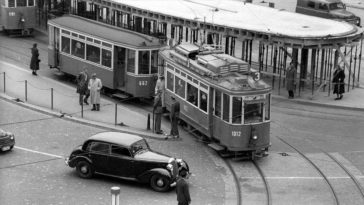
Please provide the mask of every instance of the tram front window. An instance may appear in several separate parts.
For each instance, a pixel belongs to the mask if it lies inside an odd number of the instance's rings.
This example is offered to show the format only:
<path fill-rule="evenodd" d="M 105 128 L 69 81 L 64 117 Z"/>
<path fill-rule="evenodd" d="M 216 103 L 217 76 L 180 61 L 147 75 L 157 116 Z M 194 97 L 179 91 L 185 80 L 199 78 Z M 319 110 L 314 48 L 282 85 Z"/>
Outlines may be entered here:
<path fill-rule="evenodd" d="M 87 45 L 86 48 L 87 58 L 86 56 L 87 60 L 91 61 L 95 63 L 100 63 L 100 48 L 90 45 Z"/>
<path fill-rule="evenodd" d="M 127 53 L 127 72 L 134 73 L 135 73 L 135 51 L 133 50 L 129 50 L 128 48 Z"/>
<path fill-rule="evenodd" d="M 17 7 L 25 7 L 26 6 L 26 2 L 28 1 L 25 0 L 17 0 L 16 3 L 17 3 Z"/>
<path fill-rule="evenodd" d="M 198 89 L 192 85 L 188 83 L 187 86 L 187 92 L 188 94 L 187 101 L 191 103 L 196 106 L 198 105 Z"/>
<path fill-rule="evenodd" d="M 34 0 L 28 0 L 28 6 L 34 6 Z"/>
<path fill-rule="evenodd" d="M 151 54 L 151 71 L 152 75 L 154 73 L 158 73 L 158 50 L 153 50 Z"/>
<path fill-rule="evenodd" d="M 221 92 L 217 90 L 215 92 L 215 106 L 214 111 L 215 109 L 215 114 L 217 117 L 221 117 Z"/>
<path fill-rule="evenodd" d="M 176 94 L 183 98 L 184 100 L 185 96 L 185 81 L 176 76 L 175 79 L 176 81 L 175 86 L 175 90 Z"/>
<path fill-rule="evenodd" d="M 207 94 L 204 92 L 200 90 L 200 109 L 206 112 L 207 112 Z"/>
<path fill-rule="evenodd" d="M 245 124 L 260 122 L 262 122 L 263 118 L 263 103 L 249 102 L 245 102 L 244 109 L 244 120 Z"/>
<path fill-rule="evenodd" d="M 139 63 L 138 67 L 139 71 L 138 74 L 149 74 L 149 60 L 150 52 L 148 51 L 139 51 L 139 58 L 138 56 L 139 60 L 138 63 Z"/>
<path fill-rule="evenodd" d="M 233 112 L 232 115 L 232 123 L 235 124 L 241 124 L 242 120 L 242 97 L 233 97 L 232 106 L 233 106 L 232 111 Z"/>

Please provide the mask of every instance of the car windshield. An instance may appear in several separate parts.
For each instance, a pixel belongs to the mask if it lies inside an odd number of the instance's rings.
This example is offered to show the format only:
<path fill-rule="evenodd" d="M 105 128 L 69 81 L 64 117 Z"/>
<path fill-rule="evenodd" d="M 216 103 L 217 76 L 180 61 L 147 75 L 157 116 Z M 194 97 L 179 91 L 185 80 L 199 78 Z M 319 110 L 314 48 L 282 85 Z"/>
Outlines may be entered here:
<path fill-rule="evenodd" d="M 135 143 L 131 146 L 131 148 L 133 155 L 135 155 L 143 153 L 147 151 L 149 151 L 149 147 L 146 141 L 144 140 L 145 139 L 141 140 Z"/>
<path fill-rule="evenodd" d="M 344 9 L 344 4 L 342 3 L 333 3 L 329 5 L 330 10 L 340 9 Z"/>

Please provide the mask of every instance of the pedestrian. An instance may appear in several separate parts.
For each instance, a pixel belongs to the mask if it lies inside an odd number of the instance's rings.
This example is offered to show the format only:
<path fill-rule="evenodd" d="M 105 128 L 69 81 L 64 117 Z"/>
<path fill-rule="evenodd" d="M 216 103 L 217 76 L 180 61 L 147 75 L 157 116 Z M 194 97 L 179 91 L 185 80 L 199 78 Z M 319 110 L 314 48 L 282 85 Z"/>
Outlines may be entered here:
<path fill-rule="evenodd" d="M 289 98 L 292 99 L 294 98 L 294 94 L 296 83 L 296 70 L 295 63 L 293 62 L 291 62 L 286 74 L 286 89 L 288 90 Z"/>
<path fill-rule="evenodd" d="M 88 100 L 88 99 L 90 96 L 90 89 L 89 91 L 88 86 L 90 79 L 90 77 L 87 69 L 85 67 L 84 72 L 86 76 L 86 91 L 85 96 L 83 100 L 86 105 L 89 105 Z"/>
<path fill-rule="evenodd" d="M 90 101 L 93 106 L 92 111 L 99 111 L 100 109 L 100 92 L 102 87 L 102 83 L 100 79 L 96 77 L 96 73 L 93 73 L 88 85 L 88 89 L 90 90 Z"/>
<path fill-rule="evenodd" d="M 163 134 L 163 131 L 161 129 L 161 121 L 163 112 L 161 96 L 161 93 L 158 93 L 155 97 L 153 107 L 153 114 L 154 112 L 156 116 L 155 118 L 154 129 L 157 134 Z"/>
<path fill-rule="evenodd" d="M 161 94 L 161 98 L 163 113 L 165 110 L 165 103 L 164 99 L 165 95 L 165 83 L 164 76 L 162 75 L 160 75 L 156 83 L 155 89 L 155 93 L 156 95 L 160 93 Z"/>
<path fill-rule="evenodd" d="M 39 70 L 39 65 L 40 61 L 39 56 L 39 52 L 37 48 L 37 44 L 35 42 L 33 45 L 33 48 L 31 48 L 31 53 L 32 57 L 31 55 L 30 69 L 32 70 L 32 74 L 35 75 L 37 75 L 36 71 Z"/>
<path fill-rule="evenodd" d="M 191 200 L 189 192 L 189 187 L 188 183 L 186 179 L 187 175 L 187 171 L 186 170 L 182 170 L 178 179 L 177 180 L 176 186 L 176 190 L 178 205 L 187 205 L 191 203 Z"/>
<path fill-rule="evenodd" d="M 336 69 L 333 74 L 333 79 L 332 81 L 334 85 L 334 88 L 333 93 L 338 95 L 337 96 L 335 99 L 335 100 L 339 100 L 343 98 L 343 94 L 345 91 L 345 87 L 344 89 L 345 83 L 344 84 L 345 75 L 344 70 L 338 65 L 337 67 L 336 65 Z"/>
<path fill-rule="evenodd" d="M 77 77 L 77 93 L 79 93 L 79 104 L 82 105 L 83 105 L 84 102 L 87 106 L 88 105 L 87 98 L 89 94 L 88 89 L 88 80 L 89 82 L 88 76 L 85 70 L 83 71 L 81 71 Z"/>
<path fill-rule="evenodd" d="M 175 97 L 171 96 L 172 101 L 170 113 L 171 127 L 170 136 L 175 138 L 179 138 L 178 124 L 180 108 L 180 103 L 177 101 L 176 101 Z M 168 139 L 168 135 L 167 137 L 164 139 Z"/>

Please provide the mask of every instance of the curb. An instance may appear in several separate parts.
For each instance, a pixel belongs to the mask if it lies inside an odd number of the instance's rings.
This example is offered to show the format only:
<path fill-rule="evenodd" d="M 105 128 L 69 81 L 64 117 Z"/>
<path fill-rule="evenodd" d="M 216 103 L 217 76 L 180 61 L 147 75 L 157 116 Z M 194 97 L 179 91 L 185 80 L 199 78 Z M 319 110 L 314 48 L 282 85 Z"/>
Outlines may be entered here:
<path fill-rule="evenodd" d="M 316 102 L 300 99 L 288 99 L 282 96 L 272 95 L 272 99 L 277 100 L 283 100 L 292 102 L 297 104 L 308 105 L 316 106 L 320 107 L 333 108 L 338 108 L 347 110 L 360 111 L 364 111 L 364 108 L 353 107 L 341 105 L 335 105 L 322 103 Z"/>
<path fill-rule="evenodd" d="M 164 140 L 164 134 L 163 136 L 134 128 L 118 127 L 115 125 L 106 124 L 106 123 L 97 122 L 90 120 L 83 119 L 76 117 L 71 116 L 66 113 L 61 113 L 57 112 L 47 109 L 21 101 L 16 101 L 17 98 L 14 98 L 2 93 L 0 95 L 0 99 L 23 107 L 44 114 L 66 120 L 93 127 L 115 131 L 138 135 L 147 138 L 158 140 Z"/>

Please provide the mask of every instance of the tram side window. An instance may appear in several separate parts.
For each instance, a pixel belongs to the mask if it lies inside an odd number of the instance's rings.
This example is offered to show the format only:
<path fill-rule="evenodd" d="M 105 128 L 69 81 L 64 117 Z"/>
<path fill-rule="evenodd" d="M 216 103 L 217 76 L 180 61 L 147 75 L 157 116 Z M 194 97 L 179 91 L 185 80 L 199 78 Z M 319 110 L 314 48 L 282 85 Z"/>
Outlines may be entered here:
<path fill-rule="evenodd" d="M 232 123 L 235 124 L 241 124 L 242 122 L 242 97 L 233 97 L 232 102 Z"/>
<path fill-rule="evenodd" d="M 27 0 L 16 0 L 16 3 L 17 7 L 23 7 L 28 6 L 26 4 Z"/>
<path fill-rule="evenodd" d="M 176 94 L 183 98 L 184 100 L 185 98 L 185 83 L 186 85 L 185 81 L 176 76 L 175 79 L 176 81 L 175 86 L 175 90 Z"/>
<path fill-rule="evenodd" d="M 152 75 L 154 73 L 158 73 L 158 50 L 153 50 L 151 54 L 151 71 Z"/>
<path fill-rule="evenodd" d="M 188 83 L 187 84 L 187 92 L 188 94 L 187 101 L 195 105 L 196 107 L 198 104 L 198 89 L 192 85 Z"/>
<path fill-rule="evenodd" d="M 138 55 L 139 61 L 138 59 L 139 64 L 138 67 L 139 71 L 138 74 L 149 74 L 149 53 L 151 52 L 147 51 L 139 51 L 139 57 Z"/>
<path fill-rule="evenodd" d="M 86 45 L 86 55 L 87 55 L 86 59 L 95 63 L 100 63 L 100 48 L 97 47 L 92 45 Z"/>
<path fill-rule="evenodd" d="M 70 39 L 66 37 L 62 36 L 62 52 L 68 53 L 69 55 L 70 51 Z"/>
<path fill-rule="evenodd" d="M 15 0 L 8 0 L 8 7 L 10 8 L 15 7 Z"/>
<path fill-rule="evenodd" d="M 127 72 L 135 73 L 135 51 L 133 50 L 129 50 L 128 48 L 127 53 Z"/>
<path fill-rule="evenodd" d="M 229 95 L 225 94 L 223 94 L 223 120 L 227 122 L 229 122 L 230 114 L 229 109 L 230 111 L 230 99 Z"/>
<path fill-rule="evenodd" d="M 253 102 L 255 103 L 249 102 L 245 102 L 244 109 L 244 120 L 245 124 L 251 123 L 262 122 L 263 116 L 263 103 L 259 103 Z"/>
<path fill-rule="evenodd" d="M 174 78 L 173 74 L 172 73 L 167 71 L 167 89 L 173 92 Z"/>
<path fill-rule="evenodd" d="M 207 93 L 204 92 L 200 90 L 200 103 L 199 108 L 204 111 L 207 112 Z"/>
<path fill-rule="evenodd" d="M 34 6 L 34 0 L 28 0 L 28 6 Z"/>
<path fill-rule="evenodd" d="M 215 114 L 217 117 L 221 117 L 221 92 L 216 90 L 215 91 L 215 106 L 214 111 L 215 109 Z"/>
<path fill-rule="evenodd" d="M 72 39 L 72 47 L 71 45 L 72 51 L 72 55 L 76 56 L 80 58 L 85 58 L 85 44 L 79 41 L 75 40 Z"/>
<path fill-rule="evenodd" d="M 102 49 L 102 65 L 107 67 L 111 68 L 111 51 L 104 49 Z"/>
<path fill-rule="evenodd" d="M 270 95 L 269 93 L 266 97 L 265 106 L 264 104 L 265 108 L 265 120 L 270 120 Z"/>

